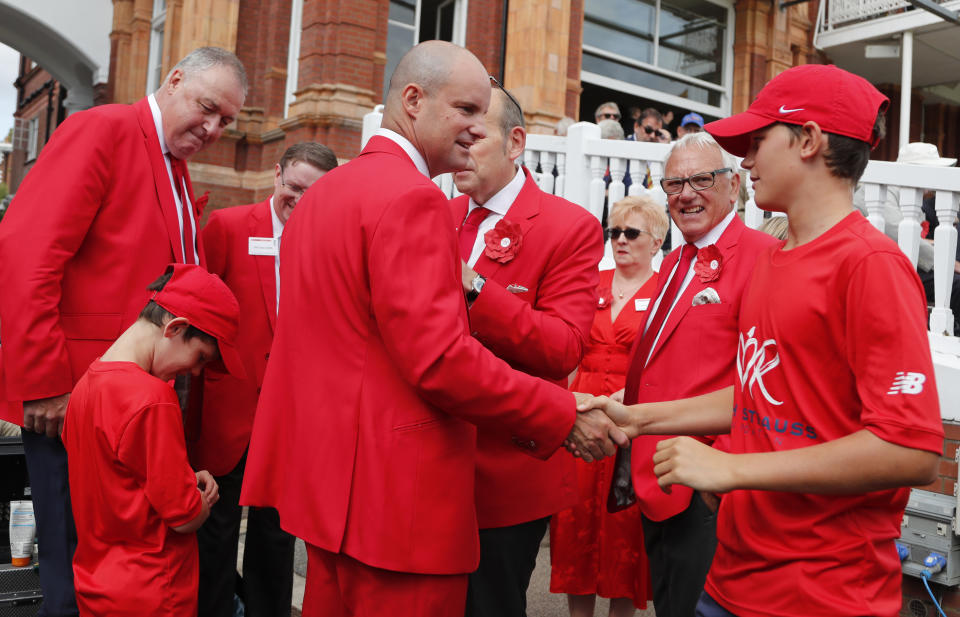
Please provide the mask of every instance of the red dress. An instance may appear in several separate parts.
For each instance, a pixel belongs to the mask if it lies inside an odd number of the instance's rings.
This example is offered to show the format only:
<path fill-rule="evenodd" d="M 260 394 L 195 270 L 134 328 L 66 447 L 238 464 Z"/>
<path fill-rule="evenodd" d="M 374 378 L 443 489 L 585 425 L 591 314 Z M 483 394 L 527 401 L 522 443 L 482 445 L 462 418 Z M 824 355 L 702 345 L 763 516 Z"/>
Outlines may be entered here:
<path fill-rule="evenodd" d="M 580 595 L 595 594 L 605 598 L 630 598 L 638 609 L 644 609 L 652 596 L 648 562 L 644 547 L 639 507 L 633 507 L 614 514 L 607 513 L 606 503 L 615 457 L 609 457 L 590 464 L 577 459 L 577 478 L 580 503 L 553 516 L 551 520 L 551 592 Z M 657 273 L 653 275 L 622 308 L 615 321 L 611 321 L 610 302 L 613 270 L 600 272 L 598 291 L 598 310 L 591 328 L 589 345 L 570 390 L 600 395 L 610 394 L 624 387 L 629 351 L 647 316 L 645 298 L 652 304 L 657 284 Z"/>

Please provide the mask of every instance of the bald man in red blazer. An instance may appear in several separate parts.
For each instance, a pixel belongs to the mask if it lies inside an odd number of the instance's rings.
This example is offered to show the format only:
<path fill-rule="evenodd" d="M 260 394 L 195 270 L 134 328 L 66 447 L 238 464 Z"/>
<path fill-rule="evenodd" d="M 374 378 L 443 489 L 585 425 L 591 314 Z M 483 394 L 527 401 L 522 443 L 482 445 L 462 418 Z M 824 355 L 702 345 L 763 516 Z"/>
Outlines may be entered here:
<path fill-rule="evenodd" d="M 328 173 L 309 190 L 293 214 L 281 244 L 281 295 L 278 325 L 251 439 L 241 503 L 277 506 L 283 528 L 306 541 L 309 561 L 303 616 L 399 614 L 429 617 L 463 617 L 467 573 L 475 569 L 479 559 L 474 489 L 476 424 L 499 425 L 528 453 L 545 459 L 586 424 L 597 420 L 603 442 L 611 426 L 604 416 L 576 414 L 573 395 L 560 387 L 512 370 L 470 336 L 454 227 L 447 201 L 429 177 L 467 166 L 469 146 L 484 134 L 483 120 L 490 96 L 488 75 L 474 55 L 452 44 L 435 41 L 419 44 L 401 60 L 392 79 L 382 127 L 356 159 Z"/>
<path fill-rule="evenodd" d="M 600 224 L 586 209 L 542 191 L 528 170 L 515 164 L 524 151 L 526 136 L 521 108 L 501 90 L 494 88 L 486 121 L 487 137 L 471 151 L 471 168 L 453 176 L 458 188 L 466 194 L 449 202 L 455 223 L 463 223 L 479 207 L 489 210 L 474 237 L 461 232 L 461 257 L 465 257 L 463 284 L 468 297 L 474 296 L 468 315 L 473 336 L 514 368 L 566 387 L 568 376 L 577 368 L 586 346 L 589 329 L 596 313 L 596 289 L 603 242 Z M 560 451 L 544 462 L 528 456 L 511 444 L 510 434 L 497 426 L 478 428 L 476 496 L 481 550 L 480 567 L 469 578 L 466 617 L 521 617 L 525 614 L 526 592 L 549 516 L 572 505 L 578 499 L 573 458 Z M 505 252 L 500 244 L 509 239 Z"/>
<path fill-rule="evenodd" d="M 38 527 L 44 615 L 76 615 L 70 562 L 76 542 L 69 505 L 66 454 L 58 437 L 70 390 L 87 368 L 138 315 L 150 296 L 146 288 L 172 262 L 204 263 L 202 244 L 195 241 L 197 208 L 184 161 L 218 139 L 226 125 L 233 121 L 245 98 L 246 78 L 242 65 L 232 53 L 215 48 L 203 48 L 190 53 L 170 73 L 158 91 L 133 105 L 106 105 L 71 115 L 56 131 L 25 178 L 0 225 L 0 417 L 21 426 Z M 182 166 L 185 178 L 175 190 L 174 171 Z"/>
<path fill-rule="evenodd" d="M 242 380 L 215 369 L 206 370 L 199 433 L 186 443 L 193 468 L 210 470 L 218 484 L 220 498 L 211 508 L 210 516 L 197 533 L 199 548 L 199 614 L 209 617 L 227 617 L 233 614 L 241 511 L 239 501 L 245 459 L 256 408 L 276 326 L 279 262 L 276 249 L 285 224 L 304 191 L 338 163 L 333 151 L 319 143 L 303 142 L 289 146 L 274 169 L 274 190 L 270 198 L 258 203 L 213 211 L 202 233 L 209 271 L 221 277 L 235 295 L 242 310 L 237 345 L 247 374 Z M 247 517 L 242 570 L 245 607 L 250 615 L 272 615 L 289 614 L 292 599 L 294 538 L 281 529 L 275 508 L 250 508 Z"/>

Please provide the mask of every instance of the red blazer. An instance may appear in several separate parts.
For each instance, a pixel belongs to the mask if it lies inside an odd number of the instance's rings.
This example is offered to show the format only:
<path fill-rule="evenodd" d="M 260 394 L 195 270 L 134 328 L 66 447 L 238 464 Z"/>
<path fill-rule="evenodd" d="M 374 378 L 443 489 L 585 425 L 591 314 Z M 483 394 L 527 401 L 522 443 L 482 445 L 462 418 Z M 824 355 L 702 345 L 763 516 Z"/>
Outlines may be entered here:
<path fill-rule="evenodd" d="M 182 261 L 181 236 L 173 193 L 147 99 L 132 105 L 104 105 L 71 115 L 55 132 L 21 185 L 0 226 L 0 338 L 3 356 L 0 360 L 0 418 L 22 425 L 22 401 L 67 394 L 86 369 L 137 317 L 151 295 L 145 288 L 173 261 Z M 201 263 L 205 263 L 201 242 L 197 241 Z"/>
<path fill-rule="evenodd" d="M 237 298 L 241 309 L 240 329 L 236 345 L 244 361 L 247 377 L 241 380 L 211 368 L 205 371 L 204 395 L 198 435 L 187 443 L 190 459 L 195 469 L 206 469 L 216 476 L 226 475 L 236 466 L 248 445 L 258 398 L 272 342 L 276 320 L 276 280 L 274 255 L 249 255 L 248 237 L 273 237 L 270 198 L 260 203 L 218 210 L 212 213 L 202 233 L 209 270 L 222 278 Z"/>
<path fill-rule="evenodd" d="M 595 292 L 599 279 L 598 264 L 602 256 L 603 242 L 600 224 L 588 211 L 564 199 L 543 193 L 525 168 L 526 182 L 504 218 L 521 226 L 522 246 L 515 258 L 503 265 L 482 253 L 473 268 L 488 279 L 480 295 L 469 310 L 470 328 L 477 339 L 514 368 L 566 387 L 568 375 L 577 367 L 584 352 L 596 308 Z M 512 444 L 509 431 L 493 426 L 478 429 L 476 496 L 478 521 L 481 529 L 518 524 L 551 515 L 572 505 L 577 499 L 574 459 L 563 450 L 543 462 L 526 455 Z M 470 200 L 463 195 L 450 202 L 455 224 L 464 221 Z M 512 284 L 529 290 L 514 294 L 505 288 Z"/>
<path fill-rule="evenodd" d="M 636 395 L 625 391 L 625 403 L 665 401 L 697 396 L 730 386 L 734 383 L 740 303 L 759 253 L 778 241 L 773 236 L 747 228 L 738 216 L 734 217 L 716 244 L 723 258 L 719 280 L 705 283 L 695 274 L 665 322 L 662 332 L 641 375 L 641 384 Z M 635 492 L 643 514 L 652 520 L 660 521 L 680 513 L 688 507 L 693 491 L 685 486 L 673 486 L 669 494 L 660 489 L 653 471 L 653 456 L 658 442 L 673 436 L 641 436 L 633 440 L 631 462 Z M 678 248 L 666 257 L 661 267 L 657 295 L 661 294 L 679 257 Z M 721 303 L 691 306 L 696 294 L 709 287 L 714 288 Z"/>
<path fill-rule="evenodd" d="M 343 553 L 372 566 L 396 571 L 438 574 L 468 573 L 478 567 L 479 553 L 474 493 L 476 422 L 507 427 L 530 453 L 546 459 L 568 436 L 576 414 L 573 396 L 558 386 L 512 370 L 469 335 L 456 236 L 447 201 L 431 181 L 419 173 L 400 147 L 385 137 L 373 137 L 358 158 L 326 174 L 308 190 L 286 226 L 281 251 L 281 311 L 249 447 L 241 504 L 277 507 L 285 530 L 324 550 Z M 374 177 L 380 190 L 366 190 Z"/>

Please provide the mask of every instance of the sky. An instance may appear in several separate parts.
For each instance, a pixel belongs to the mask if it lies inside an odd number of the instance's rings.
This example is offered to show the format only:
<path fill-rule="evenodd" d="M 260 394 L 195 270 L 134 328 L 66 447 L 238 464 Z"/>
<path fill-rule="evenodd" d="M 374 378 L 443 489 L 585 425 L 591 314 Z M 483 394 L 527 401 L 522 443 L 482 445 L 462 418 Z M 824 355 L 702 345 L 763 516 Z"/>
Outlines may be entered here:
<path fill-rule="evenodd" d="M 5 138 L 9 130 L 13 125 L 13 115 L 16 104 L 16 90 L 12 84 L 17 77 L 19 68 L 19 52 L 0 43 L 0 142 Z"/>

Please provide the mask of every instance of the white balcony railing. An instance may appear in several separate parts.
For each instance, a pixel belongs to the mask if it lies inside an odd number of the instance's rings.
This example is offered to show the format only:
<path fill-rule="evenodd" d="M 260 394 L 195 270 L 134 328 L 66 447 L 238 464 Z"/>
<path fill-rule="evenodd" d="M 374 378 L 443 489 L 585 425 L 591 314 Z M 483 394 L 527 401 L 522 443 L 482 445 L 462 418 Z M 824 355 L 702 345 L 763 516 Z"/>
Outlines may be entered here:
<path fill-rule="evenodd" d="M 921 206 L 923 191 L 935 191 L 935 207 L 939 222 L 934 238 L 934 276 L 935 296 L 929 322 L 929 333 L 940 395 L 942 416 L 948 420 L 960 420 L 960 339 L 953 336 L 954 316 L 950 308 L 958 233 L 955 226 L 960 208 L 960 168 L 943 168 L 870 161 L 861 180 L 869 219 L 880 231 L 884 230 L 884 204 L 888 189 L 896 189 L 903 218 L 898 227 L 898 241 L 901 248 L 916 266 L 921 236 Z M 567 137 L 528 134 L 524 162 L 531 171 L 540 169 L 537 178 L 540 188 L 546 192 L 559 195 L 587 209 L 600 220 L 606 196 L 611 204 L 626 195 L 647 194 L 666 208 L 666 196 L 658 186 L 669 145 L 600 139 L 599 126 L 589 123 L 579 123 L 570 127 Z M 755 205 L 748 176 L 744 174 L 748 198 L 744 207 L 743 219 L 750 228 L 758 228 L 765 214 Z M 367 115 L 364 121 L 363 144 L 380 124 L 379 111 Z M 459 195 L 448 173 L 433 180 L 450 197 Z M 638 170 L 649 170 L 653 184 L 651 189 L 644 188 Z M 683 243 L 679 231 L 673 224 L 671 240 L 673 247 Z M 628 166 L 634 174 L 629 189 L 625 189 L 623 179 Z M 613 267 L 609 245 L 601 269 Z M 611 180 L 608 188 L 603 177 L 609 168 Z"/>

